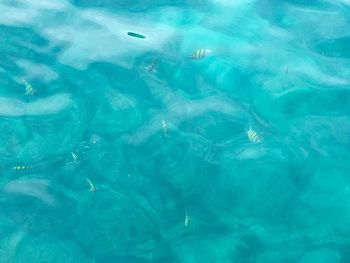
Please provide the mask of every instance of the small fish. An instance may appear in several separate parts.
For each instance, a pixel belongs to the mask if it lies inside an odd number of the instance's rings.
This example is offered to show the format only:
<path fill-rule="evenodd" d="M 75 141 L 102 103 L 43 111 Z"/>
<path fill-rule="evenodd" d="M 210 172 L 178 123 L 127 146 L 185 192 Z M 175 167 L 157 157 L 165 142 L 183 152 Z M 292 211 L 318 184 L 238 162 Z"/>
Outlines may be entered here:
<path fill-rule="evenodd" d="M 155 59 L 152 63 L 145 67 L 145 70 L 148 72 L 152 72 L 156 71 L 155 69 L 159 60 L 159 57 Z"/>
<path fill-rule="evenodd" d="M 89 191 L 92 192 L 96 192 L 96 189 L 94 185 L 91 180 L 87 178 L 88 179 L 86 179 L 89 185 Z"/>
<path fill-rule="evenodd" d="M 252 127 L 250 127 L 247 132 L 247 136 L 250 141 L 253 142 L 259 142 L 261 141 L 260 137 L 257 133 L 257 132 L 252 129 Z"/>
<path fill-rule="evenodd" d="M 13 170 L 29 170 L 33 167 L 29 166 L 15 166 L 14 165 Z"/>
<path fill-rule="evenodd" d="M 31 84 L 30 84 L 25 80 L 23 80 L 23 82 L 25 86 L 25 95 L 30 96 L 34 96 L 36 92 L 34 88 L 33 88 Z"/>
<path fill-rule="evenodd" d="M 184 226 L 187 227 L 189 224 L 189 217 L 187 213 L 187 209 L 185 212 Z"/>
<path fill-rule="evenodd" d="M 73 152 L 71 152 L 71 155 L 74 161 L 77 161 L 78 160 L 78 156 Z"/>
<path fill-rule="evenodd" d="M 133 32 L 129 32 L 126 34 L 132 37 L 143 39 L 147 38 L 146 37 L 140 34 Z"/>
<path fill-rule="evenodd" d="M 286 66 L 285 67 L 285 71 L 284 69 L 285 75 L 288 75 L 289 71 L 289 69 L 288 65 Z"/>
<path fill-rule="evenodd" d="M 161 121 L 162 125 L 163 133 L 164 137 L 167 137 L 168 133 L 167 135 L 168 129 L 168 127 L 166 122 L 164 121 L 166 120 L 163 120 Z"/>
<path fill-rule="evenodd" d="M 196 50 L 196 51 L 192 53 L 191 57 L 192 59 L 196 59 L 196 60 L 204 58 L 209 55 L 212 51 L 209 49 L 200 49 Z"/>

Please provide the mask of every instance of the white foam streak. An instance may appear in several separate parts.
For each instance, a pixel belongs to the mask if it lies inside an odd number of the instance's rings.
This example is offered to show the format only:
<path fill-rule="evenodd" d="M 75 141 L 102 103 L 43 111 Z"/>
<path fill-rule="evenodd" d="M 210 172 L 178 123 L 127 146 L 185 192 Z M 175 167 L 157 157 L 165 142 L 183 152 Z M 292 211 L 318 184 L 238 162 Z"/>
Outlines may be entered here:
<path fill-rule="evenodd" d="M 137 144 L 147 140 L 151 136 L 157 132 L 161 129 L 161 122 L 164 117 L 162 116 L 166 116 L 166 120 L 168 120 L 172 125 L 177 126 L 186 120 L 191 119 L 209 112 L 213 112 L 228 115 L 235 115 L 238 111 L 234 104 L 228 102 L 219 97 L 211 97 L 195 101 L 187 101 L 179 98 L 173 98 L 174 103 L 169 106 L 168 110 L 158 114 L 146 125 L 140 128 L 135 134 L 128 137 L 129 143 L 133 144 Z"/>
<path fill-rule="evenodd" d="M 57 202 L 56 201 L 54 197 L 48 193 L 49 185 L 47 180 L 37 179 L 29 179 L 21 180 L 23 179 L 20 179 L 12 181 L 5 185 L 3 190 L 8 193 L 15 194 L 24 195 L 34 197 L 49 205 L 53 205 Z"/>
<path fill-rule="evenodd" d="M 14 117 L 21 116 L 25 115 L 25 103 L 19 100 L 15 99 L 6 98 L 0 97 L 0 115 L 3 116 Z"/>
<path fill-rule="evenodd" d="M 160 50 L 172 33 L 171 27 L 160 27 L 142 19 L 139 20 L 135 19 L 131 20 L 124 17 L 113 15 L 103 12 L 99 12 L 91 10 L 82 11 L 74 10 L 74 21 L 67 21 L 56 27 L 52 27 L 43 29 L 43 34 L 54 42 L 62 42 L 69 43 L 66 50 L 61 54 L 59 59 L 63 63 L 82 69 L 87 67 L 91 62 L 102 61 L 118 64 L 129 69 L 133 66 L 133 56 L 143 52 L 154 50 Z M 134 38 L 127 35 L 127 31 L 134 31 L 146 36 L 145 39 Z"/>
<path fill-rule="evenodd" d="M 68 94 L 58 94 L 53 96 L 33 102 L 28 104 L 27 109 L 27 115 L 35 115 L 50 114 L 54 114 L 58 112 L 62 111 L 67 108 L 72 104 L 72 100 Z"/>
<path fill-rule="evenodd" d="M 38 78 L 42 81 L 48 82 L 54 80 L 58 77 L 58 74 L 47 66 L 43 64 L 37 64 L 27 60 L 20 60 L 16 62 L 18 66 L 20 66 L 26 73 L 24 77 L 23 78 L 27 80 Z"/>
<path fill-rule="evenodd" d="M 39 99 L 33 102 L 27 103 L 17 99 L 15 99 L 0 97 L 0 116 L 14 117 L 27 116 L 45 115 L 54 114 L 64 110 L 71 106 L 73 102 L 72 101 L 70 95 L 66 94 L 57 94 L 47 98 Z"/>
<path fill-rule="evenodd" d="M 132 57 L 140 53 L 148 51 L 161 50 L 164 45 L 173 34 L 175 29 L 169 26 L 162 24 L 157 24 L 145 16 L 141 16 L 133 15 L 132 19 L 122 15 L 118 15 L 105 11 L 97 11 L 93 9 L 80 9 L 75 7 L 68 2 L 64 1 L 35 1 L 23 0 L 21 5 L 15 7 L 9 6 L 4 3 L 0 3 L 0 24 L 11 25 L 19 25 L 31 27 L 42 35 L 50 40 L 52 45 L 60 45 L 64 43 L 67 47 L 59 55 L 59 59 L 61 63 L 81 69 L 86 68 L 90 63 L 98 61 L 116 63 L 122 66 L 129 68 L 133 67 L 133 61 Z M 58 23 L 55 21 L 47 19 L 47 12 L 58 13 L 64 13 L 70 15 L 62 16 L 62 20 Z M 145 39 L 134 38 L 127 35 L 130 30 L 146 36 Z"/>

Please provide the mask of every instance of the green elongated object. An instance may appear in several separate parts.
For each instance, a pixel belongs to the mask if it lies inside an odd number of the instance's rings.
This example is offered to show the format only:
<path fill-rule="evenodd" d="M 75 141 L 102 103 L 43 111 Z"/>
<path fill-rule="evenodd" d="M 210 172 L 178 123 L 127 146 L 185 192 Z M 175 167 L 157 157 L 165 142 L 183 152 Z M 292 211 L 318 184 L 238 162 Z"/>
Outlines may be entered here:
<path fill-rule="evenodd" d="M 127 35 L 138 38 L 142 39 L 146 38 L 146 37 L 140 34 L 132 32 L 128 32 Z"/>

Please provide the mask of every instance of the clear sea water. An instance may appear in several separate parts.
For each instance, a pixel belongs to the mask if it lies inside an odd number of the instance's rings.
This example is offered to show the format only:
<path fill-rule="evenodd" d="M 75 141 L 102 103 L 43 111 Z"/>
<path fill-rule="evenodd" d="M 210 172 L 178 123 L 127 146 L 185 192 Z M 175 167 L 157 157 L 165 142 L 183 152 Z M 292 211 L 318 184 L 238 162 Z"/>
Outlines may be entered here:
<path fill-rule="evenodd" d="M 295 263 L 350 263 L 350 0 L 344 0 L 103 0 L 0 0 L 0 263 Z M 143 38 L 131 35 L 127 32 L 139 33 Z"/>

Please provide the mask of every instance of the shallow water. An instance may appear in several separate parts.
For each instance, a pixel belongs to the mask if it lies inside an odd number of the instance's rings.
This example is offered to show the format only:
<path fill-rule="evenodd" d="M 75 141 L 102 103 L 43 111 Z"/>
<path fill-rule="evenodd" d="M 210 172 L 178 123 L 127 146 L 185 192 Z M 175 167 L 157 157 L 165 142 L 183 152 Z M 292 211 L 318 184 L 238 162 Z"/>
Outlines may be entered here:
<path fill-rule="evenodd" d="M 273 263 L 277 262 L 330 263 L 350 262 L 350 2 L 346 0 L 259 0 L 123 1 L 101 0 L 0 0 L 0 253 L 1 263 L 68 263 L 72 262 L 105 263 L 113 262 L 128 263 L 230 263 Z M 198 60 L 193 53 L 201 49 L 212 50 Z"/>

